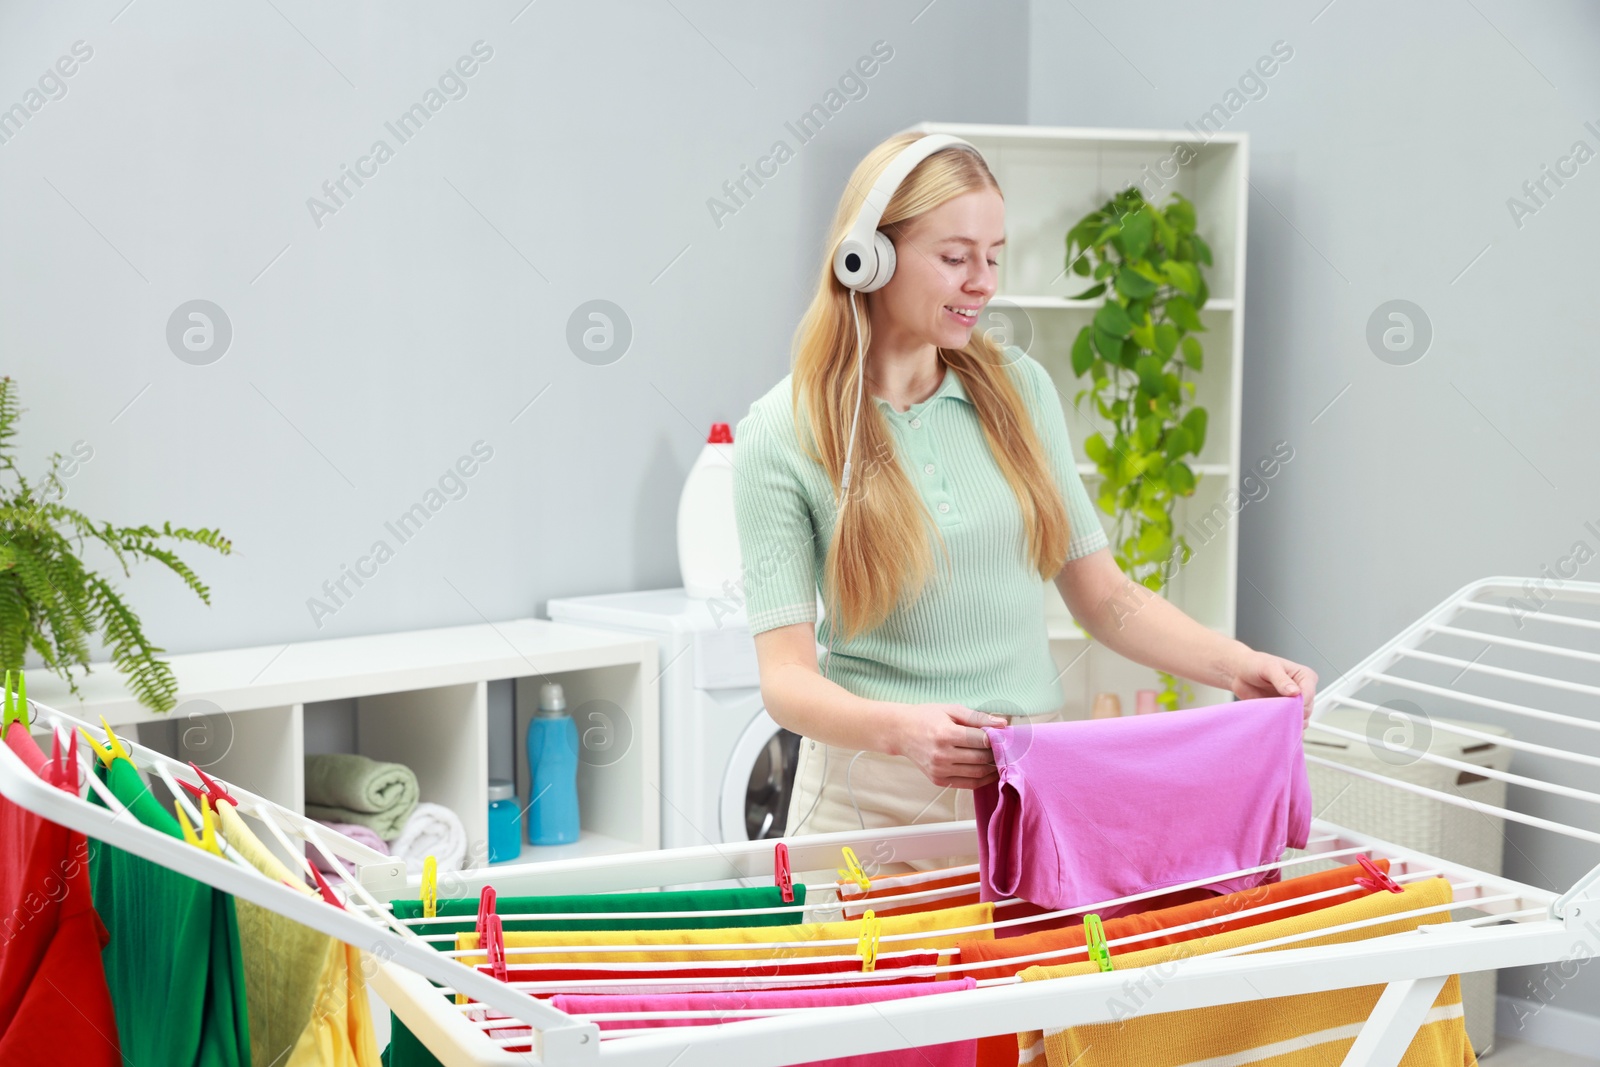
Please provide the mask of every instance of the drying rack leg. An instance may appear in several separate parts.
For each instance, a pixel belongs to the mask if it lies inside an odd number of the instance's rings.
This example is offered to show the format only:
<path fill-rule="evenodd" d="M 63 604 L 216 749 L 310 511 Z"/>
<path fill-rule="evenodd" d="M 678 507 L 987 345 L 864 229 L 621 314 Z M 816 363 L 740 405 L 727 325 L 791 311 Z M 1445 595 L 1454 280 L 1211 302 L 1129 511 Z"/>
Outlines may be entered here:
<path fill-rule="evenodd" d="M 1412 1042 L 1447 979 L 1444 975 L 1389 983 L 1374 1008 L 1342 1063 L 1342 1067 L 1396 1067 Z"/>

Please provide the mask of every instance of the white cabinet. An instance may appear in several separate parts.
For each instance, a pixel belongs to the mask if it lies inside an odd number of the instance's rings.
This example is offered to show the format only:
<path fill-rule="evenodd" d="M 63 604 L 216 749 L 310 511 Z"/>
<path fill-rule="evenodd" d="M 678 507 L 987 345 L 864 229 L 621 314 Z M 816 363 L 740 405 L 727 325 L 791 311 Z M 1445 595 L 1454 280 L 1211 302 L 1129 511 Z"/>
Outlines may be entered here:
<path fill-rule="evenodd" d="M 179 683 L 179 705 L 168 714 L 156 714 L 133 700 L 110 663 L 97 663 L 79 682 L 81 701 L 55 676 L 38 669 L 29 671 L 29 696 L 76 717 L 134 730 L 142 743 L 195 762 L 209 773 L 294 810 L 303 812 L 307 705 L 354 698 L 354 750 L 372 758 L 409 765 L 418 777 L 420 798 L 453 809 L 467 829 L 469 866 L 483 866 L 487 857 L 488 681 L 514 678 L 518 696 L 516 760 L 520 807 L 528 803 L 528 780 L 521 740 L 541 682 L 560 681 L 585 744 L 578 770 L 582 838 L 572 845 L 541 847 L 524 845 L 520 862 L 659 848 L 658 653 L 655 640 L 529 618 L 496 623 L 168 656 Z"/>
<path fill-rule="evenodd" d="M 1066 271 L 1066 233 L 1077 221 L 1128 185 L 1140 184 L 1146 200 L 1164 207 L 1171 191 L 1179 191 L 1194 204 L 1198 230 L 1213 252 L 1213 265 L 1205 271 L 1211 298 L 1200 314 L 1207 331 L 1198 335 L 1205 348 L 1204 370 L 1195 376 L 1194 402 L 1208 409 L 1207 440 L 1200 456 L 1190 460 L 1198 476 L 1195 495 L 1179 501 L 1174 511 L 1175 532 L 1185 532 L 1193 555 L 1170 579 L 1162 595 L 1195 619 L 1219 633 L 1235 637 L 1239 512 L 1281 466 L 1272 454 L 1240 461 L 1240 412 L 1247 201 L 1247 136 L 1242 133 L 1217 134 L 1207 139 L 1190 132 L 924 122 L 911 129 L 959 136 L 977 146 L 1002 189 L 1006 209 L 1006 244 L 1000 258 L 1000 289 L 990 307 L 1002 309 L 978 327 L 1014 331 L 1001 342 L 1020 344 L 1050 372 L 1060 394 L 1082 474 L 1093 498 L 1099 474 L 1083 453 L 1084 438 L 1103 425 L 1086 403 L 1081 413 L 1073 407 L 1073 396 L 1087 384 L 1073 376 L 1070 353 L 1074 338 L 1104 301 L 1073 299 L 1093 281 Z M 1052 583 L 1044 583 L 1052 651 L 1060 667 L 1069 716 L 1087 717 L 1095 692 L 1117 691 L 1130 715 L 1134 690 L 1160 687 L 1156 674 L 1082 637 Z M 1224 690 L 1194 685 L 1195 702 L 1202 704 L 1232 699 Z M 1100 515 L 1109 532 L 1111 517 Z"/>

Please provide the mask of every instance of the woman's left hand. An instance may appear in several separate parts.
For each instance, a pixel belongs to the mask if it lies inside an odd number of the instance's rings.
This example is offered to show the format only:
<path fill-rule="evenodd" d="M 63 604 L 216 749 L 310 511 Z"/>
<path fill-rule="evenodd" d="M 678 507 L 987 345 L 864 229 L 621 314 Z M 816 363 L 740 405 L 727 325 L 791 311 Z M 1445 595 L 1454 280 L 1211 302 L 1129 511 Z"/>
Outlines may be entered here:
<path fill-rule="evenodd" d="M 1239 699 L 1248 699 L 1303 694 L 1303 724 L 1309 720 L 1317 682 L 1317 674 L 1310 668 L 1281 657 L 1248 648 L 1236 661 L 1229 688 Z"/>

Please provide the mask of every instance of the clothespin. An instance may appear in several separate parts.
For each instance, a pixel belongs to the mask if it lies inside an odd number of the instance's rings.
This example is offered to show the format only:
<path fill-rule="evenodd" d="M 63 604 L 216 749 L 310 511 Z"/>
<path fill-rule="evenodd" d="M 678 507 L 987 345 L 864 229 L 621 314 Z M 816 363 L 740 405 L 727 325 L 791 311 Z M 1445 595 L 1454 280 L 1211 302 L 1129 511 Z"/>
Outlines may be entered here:
<path fill-rule="evenodd" d="M 863 892 L 870 890 L 871 886 L 871 880 L 866 874 L 860 862 L 852 848 L 845 845 L 842 849 L 843 857 L 848 869 L 838 869 L 838 873 L 842 879 L 855 881 Z"/>
<path fill-rule="evenodd" d="M 502 918 L 498 913 L 488 916 L 484 945 L 489 966 L 494 977 L 504 982 L 509 981 L 509 976 L 504 939 Z"/>
<path fill-rule="evenodd" d="M 437 899 L 437 861 L 433 855 L 429 854 L 424 858 L 421 883 L 419 895 L 423 910 L 424 917 L 431 918 L 436 917 Z"/>
<path fill-rule="evenodd" d="M 24 730 L 29 727 L 28 715 L 29 709 L 26 696 L 25 676 L 21 670 L 16 670 L 17 682 L 17 689 L 14 694 L 12 687 L 12 670 L 7 670 L 5 674 L 3 708 L 0 712 L 0 739 L 3 737 L 11 722 L 16 721 L 22 723 Z"/>
<path fill-rule="evenodd" d="M 774 854 L 775 870 L 775 883 L 781 892 L 781 898 L 784 903 L 794 902 L 793 878 L 787 846 L 780 840 L 775 846 Z"/>
<path fill-rule="evenodd" d="M 343 910 L 344 906 L 322 874 L 313 864 L 311 868 L 312 874 L 323 900 Z"/>
<path fill-rule="evenodd" d="M 1396 882 L 1391 876 L 1366 856 L 1358 856 L 1358 863 L 1372 878 L 1357 876 L 1353 879 L 1356 884 L 1375 892 L 1381 889 L 1394 893 L 1404 893 L 1403 887 Z"/>
<path fill-rule="evenodd" d="M 1105 972 L 1114 970 L 1109 949 L 1100 917 L 1094 913 L 1089 913 L 1084 920 L 1086 943 L 1090 960 L 1098 965 L 1100 971 Z"/>
<path fill-rule="evenodd" d="M 858 941 L 857 954 L 863 959 L 862 972 L 874 971 L 881 928 L 881 923 L 872 909 L 867 909 L 862 918 L 861 932 Z"/>
<path fill-rule="evenodd" d="M 116 735 L 103 714 L 101 720 L 108 741 L 103 746 L 80 727 L 80 731 L 96 753 L 104 766 L 109 767 L 113 760 L 119 758 L 126 759 L 131 765 L 133 761 L 131 755 L 121 741 Z"/>
<path fill-rule="evenodd" d="M 47 780 L 52 784 L 67 791 L 75 793 L 79 790 L 79 766 L 76 758 L 77 734 L 69 731 L 65 731 L 69 739 L 66 751 L 62 750 L 62 729 L 58 727 L 52 734 L 52 753 L 47 766 Z"/>
<path fill-rule="evenodd" d="M 220 857 L 222 853 L 218 843 L 216 826 L 210 801 L 208 796 L 202 795 L 200 801 L 202 824 L 201 832 L 198 836 L 185 813 L 182 805 L 177 805 L 175 809 L 183 836 L 188 843 Z"/>
<path fill-rule="evenodd" d="M 197 787 L 187 781 L 179 779 L 179 784 L 198 799 L 207 796 L 210 800 L 213 808 L 217 808 L 221 801 L 226 801 L 237 808 L 239 803 L 232 795 L 228 793 L 222 783 L 213 778 L 191 760 L 189 765 L 202 780 L 203 787 Z"/>
<path fill-rule="evenodd" d="M 486 936 L 490 917 L 496 914 L 496 892 L 494 888 L 486 885 L 481 889 L 476 925 L 476 931 L 481 943 Z"/>

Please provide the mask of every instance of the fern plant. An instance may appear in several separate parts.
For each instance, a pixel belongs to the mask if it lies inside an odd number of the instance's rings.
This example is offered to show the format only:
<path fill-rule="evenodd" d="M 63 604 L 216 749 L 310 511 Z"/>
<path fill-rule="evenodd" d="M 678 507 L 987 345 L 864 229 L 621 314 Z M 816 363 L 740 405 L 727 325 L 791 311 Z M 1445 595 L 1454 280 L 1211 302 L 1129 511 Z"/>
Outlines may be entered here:
<path fill-rule="evenodd" d="M 162 538 L 196 543 L 229 555 L 232 545 L 218 530 L 144 526 L 122 527 L 94 522 L 81 513 L 60 503 L 66 492 L 58 473 L 63 456 L 55 452 L 39 490 L 29 485 L 10 452 L 21 410 L 11 377 L 0 377 L 0 478 L 7 474 L 16 483 L 0 489 L 0 670 L 22 670 L 27 651 L 37 652 L 46 667 L 66 680 L 74 694 L 81 695 L 71 670 L 77 666 L 90 674 L 88 638 L 98 634 L 110 652 L 111 660 L 140 704 L 162 713 L 175 707 L 178 687 L 170 665 L 156 657 L 165 650 L 149 641 L 138 618 L 106 577 L 88 567 L 77 557 L 87 539 L 105 546 L 129 576 L 129 562 L 144 558 L 163 563 L 208 605 L 209 589 L 179 557 L 156 542 Z"/>
<path fill-rule="evenodd" d="M 1196 385 L 1185 374 L 1203 369 L 1203 346 L 1196 334 L 1206 331 L 1198 315 L 1210 295 L 1200 267 L 1212 265 L 1211 249 L 1197 232 L 1193 204 L 1176 191 L 1164 208 L 1145 200 L 1138 186 L 1130 186 L 1078 221 L 1066 235 L 1068 269 L 1099 283 L 1076 295 L 1083 299 L 1105 296 L 1103 305 L 1075 337 L 1071 357 L 1074 374 L 1091 382 L 1075 396 L 1075 405 L 1090 396 L 1100 417 L 1109 424 L 1110 439 L 1098 430 L 1085 438 L 1085 451 L 1102 476 L 1097 503 L 1116 522 L 1112 543 L 1117 563 L 1130 578 L 1158 594 L 1176 568 L 1189 560 L 1190 550 L 1182 534 L 1175 535 L 1172 514 L 1177 499 L 1193 495 L 1198 477 L 1186 459 L 1200 454 L 1207 432 L 1207 410 L 1192 403 Z M 1180 705 L 1179 691 L 1192 700 L 1192 689 L 1167 672 L 1158 672 L 1163 684 L 1157 703 L 1169 710 Z"/>

